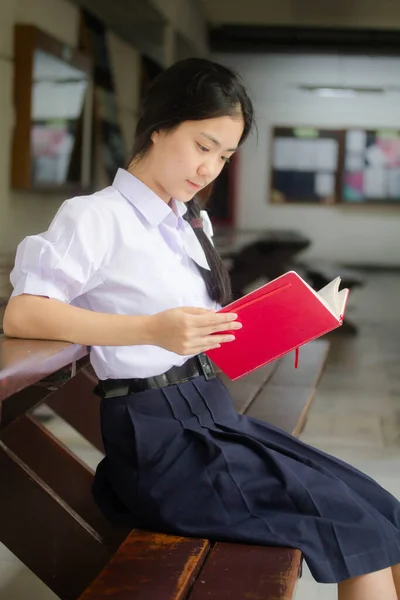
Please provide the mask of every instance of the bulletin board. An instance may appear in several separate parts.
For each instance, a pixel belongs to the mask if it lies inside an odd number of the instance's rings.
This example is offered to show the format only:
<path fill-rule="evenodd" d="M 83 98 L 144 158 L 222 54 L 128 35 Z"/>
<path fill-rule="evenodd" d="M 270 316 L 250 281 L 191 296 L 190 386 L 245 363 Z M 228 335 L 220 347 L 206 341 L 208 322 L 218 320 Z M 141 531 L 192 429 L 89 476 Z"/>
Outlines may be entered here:
<path fill-rule="evenodd" d="M 271 183 L 269 201 L 276 204 L 292 203 L 331 205 L 335 203 L 346 204 L 396 204 L 400 207 L 400 130 L 384 129 L 369 129 L 353 128 L 332 130 L 328 129 L 289 127 L 276 127 L 272 129 L 271 144 Z"/>
<path fill-rule="evenodd" d="M 344 130 L 336 130 L 299 127 L 274 127 L 272 138 L 272 158 L 270 198 L 273 203 L 298 203 L 333 204 L 337 199 L 340 193 L 340 182 L 341 156 L 343 149 Z"/>
<path fill-rule="evenodd" d="M 343 180 L 341 200 L 346 203 L 399 203 L 400 207 L 400 130 L 372 130 L 350 129 L 345 132 L 345 143 Z"/>

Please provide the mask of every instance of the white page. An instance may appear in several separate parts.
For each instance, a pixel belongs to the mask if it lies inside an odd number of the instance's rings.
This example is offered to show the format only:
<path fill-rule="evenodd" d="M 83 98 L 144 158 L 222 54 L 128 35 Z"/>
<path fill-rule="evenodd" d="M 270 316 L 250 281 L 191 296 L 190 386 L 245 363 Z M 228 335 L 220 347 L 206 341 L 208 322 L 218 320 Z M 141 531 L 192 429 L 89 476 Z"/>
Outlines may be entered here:
<path fill-rule="evenodd" d="M 365 152 L 366 157 L 371 167 L 384 168 L 387 164 L 387 160 L 386 156 L 384 152 L 380 147 L 376 145 L 372 145 L 367 148 Z"/>
<path fill-rule="evenodd" d="M 338 144 L 336 140 L 332 139 L 320 139 L 314 142 L 316 151 L 316 161 L 314 167 L 315 170 L 322 171 L 336 171 L 338 163 Z"/>
<path fill-rule="evenodd" d="M 338 300 L 339 289 L 341 278 L 337 277 L 318 292 L 318 294 L 329 306 L 336 317 L 339 318 L 340 314 L 340 304 Z"/>
<path fill-rule="evenodd" d="M 344 316 L 344 312 L 347 298 L 348 294 L 348 289 L 342 289 L 338 294 L 338 303 L 339 309 L 338 313 L 338 318 L 340 318 Z"/>
<path fill-rule="evenodd" d="M 317 292 L 303 279 L 296 273 L 297 276 L 301 279 L 303 283 L 322 303 L 331 313 L 335 317 L 338 319 L 343 312 L 345 302 L 347 295 L 347 290 L 345 289 L 338 293 L 338 290 L 341 282 L 341 278 L 337 277 L 318 292 Z M 344 297 L 342 293 L 342 292 L 344 292 Z"/>
<path fill-rule="evenodd" d="M 339 315 L 339 308 L 337 298 L 339 291 L 340 281 L 340 277 L 335 277 L 337 278 L 329 283 L 318 292 L 318 296 L 324 299 L 326 303 L 330 306 L 334 315 L 338 317 Z"/>
<path fill-rule="evenodd" d="M 346 150 L 352 152 L 362 152 L 365 150 L 367 137 L 366 131 L 360 130 L 349 130 L 346 135 Z"/>
<path fill-rule="evenodd" d="M 360 172 L 364 171 L 365 165 L 365 160 L 364 155 L 360 154 L 350 153 L 346 154 L 345 167 L 346 171 L 351 172 Z"/>
<path fill-rule="evenodd" d="M 387 197 L 387 173 L 385 169 L 377 167 L 370 167 L 365 170 L 364 181 L 364 193 L 366 198 L 378 199 Z"/>
<path fill-rule="evenodd" d="M 317 162 L 318 152 L 318 140 L 312 139 L 311 140 L 305 139 L 301 139 L 297 141 L 297 147 L 296 164 L 297 170 L 302 171 L 315 171 Z"/>
<path fill-rule="evenodd" d="M 330 197 L 334 195 L 335 191 L 335 179 L 333 173 L 317 173 L 315 177 L 315 191 L 318 196 L 325 197 Z"/>
<path fill-rule="evenodd" d="M 292 170 L 296 168 L 297 160 L 297 141 L 290 138 L 285 138 L 276 138 L 274 142 L 273 153 L 273 165 L 275 169 L 280 170 Z"/>
<path fill-rule="evenodd" d="M 319 297 L 325 301 L 332 310 L 333 314 L 339 319 L 344 315 L 344 311 L 348 293 L 348 289 L 339 290 L 341 279 L 340 277 L 337 277 L 318 292 Z"/>

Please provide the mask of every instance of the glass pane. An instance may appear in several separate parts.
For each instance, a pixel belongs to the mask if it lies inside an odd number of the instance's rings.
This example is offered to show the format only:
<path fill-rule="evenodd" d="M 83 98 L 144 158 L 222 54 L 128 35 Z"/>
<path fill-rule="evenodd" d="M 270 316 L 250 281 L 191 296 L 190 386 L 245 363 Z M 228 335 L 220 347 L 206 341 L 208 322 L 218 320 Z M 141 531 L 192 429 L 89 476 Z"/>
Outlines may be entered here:
<path fill-rule="evenodd" d="M 36 50 L 34 56 L 34 63 L 31 116 L 31 168 L 32 184 L 37 185 L 61 185 L 67 183 L 78 183 L 80 179 L 80 174 L 82 126 L 82 117 L 86 92 L 88 88 L 89 78 L 88 74 L 72 66 L 66 61 L 40 50 Z"/>

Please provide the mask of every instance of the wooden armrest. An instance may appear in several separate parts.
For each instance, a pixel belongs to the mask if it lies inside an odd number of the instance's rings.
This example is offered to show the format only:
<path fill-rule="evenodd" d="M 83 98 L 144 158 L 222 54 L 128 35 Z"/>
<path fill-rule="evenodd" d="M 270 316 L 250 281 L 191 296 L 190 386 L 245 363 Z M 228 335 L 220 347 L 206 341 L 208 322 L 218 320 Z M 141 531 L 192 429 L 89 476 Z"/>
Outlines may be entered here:
<path fill-rule="evenodd" d="M 48 376 L 58 370 L 86 356 L 88 352 L 87 347 L 66 342 L 9 338 L 5 336 L 0 336 L 0 402 L 10 396 Z"/>

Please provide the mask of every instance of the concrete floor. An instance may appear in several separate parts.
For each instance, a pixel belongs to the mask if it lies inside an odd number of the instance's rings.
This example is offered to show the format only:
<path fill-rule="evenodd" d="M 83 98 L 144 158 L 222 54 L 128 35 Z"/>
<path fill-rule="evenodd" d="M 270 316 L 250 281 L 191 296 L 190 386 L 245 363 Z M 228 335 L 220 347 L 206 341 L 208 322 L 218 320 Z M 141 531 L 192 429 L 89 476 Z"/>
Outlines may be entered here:
<path fill-rule="evenodd" d="M 339 331 L 331 335 L 332 346 L 327 365 L 321 380 L 301 439 L 352 464 L 375 479 L 397 497 L 400 497 L 400 274 L 375 273 L 369 274 L 367 286 L 353 292 L 350 299 L 348 315 L 360 325 L 358 336 L 347 336 Z M 57 600 L 56 596 L 33 575 L 19 560 L 0 544 L 0 600 Z M 49 421 L 47 426 L 93 468 L 102 456 L 57 417 Z M 332 600 L 336 598 L 336 585 L 317 585 L 304 564 L 304 572 L 296 591 L 295 600 Z"/>

